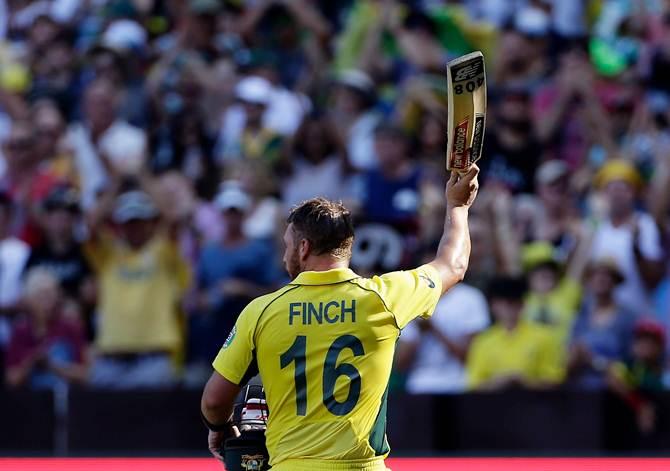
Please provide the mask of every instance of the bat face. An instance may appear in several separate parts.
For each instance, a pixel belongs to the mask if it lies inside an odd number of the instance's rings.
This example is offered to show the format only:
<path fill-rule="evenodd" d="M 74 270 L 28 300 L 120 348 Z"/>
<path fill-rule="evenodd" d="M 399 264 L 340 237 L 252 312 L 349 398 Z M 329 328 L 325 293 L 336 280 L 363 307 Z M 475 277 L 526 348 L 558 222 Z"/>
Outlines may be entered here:
<path fill-rule="evenodd" d="M 481 156 L 485 124 L 486 108 L 486 80 L 483 56 L 481 52 L 477 51 L 448 62 L 447 68 L 448 92 L 448 130 L 447 169 L 465 173 L 472 163 L 476 162 Z"/>

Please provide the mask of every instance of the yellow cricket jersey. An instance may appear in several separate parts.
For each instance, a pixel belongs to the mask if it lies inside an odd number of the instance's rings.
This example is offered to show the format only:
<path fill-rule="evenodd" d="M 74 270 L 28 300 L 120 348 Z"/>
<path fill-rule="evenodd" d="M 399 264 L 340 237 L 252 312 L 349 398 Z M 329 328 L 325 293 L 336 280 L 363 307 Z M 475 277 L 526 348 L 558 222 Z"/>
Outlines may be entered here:
<path fill-rule="evenodd" d="M 569 277 L 564 277 L 553 290 L 543 296 L 536 293 L 531 293 L 526 296 L 525 303 L 522 315 L 525 320 L 535 322 L 552 327 L 555 333 L 559 336 L 562 343 L 565 343 L 570 333 L 581 300 L 582 290 L 581 285 L 575 280 Z"/>
<path fill-rule="evenodd" d="M 180 254 L 177 244 L 164 233 L 160 232 L 140 250 L 131 250 L 128 246 L 106 234 L 102 234 L 96 239 L 86 243 L 85 252 L 99 279 L 99 298 L 98 305 L 100 317 L 99 332 L 95 343 L 98 350 L 107 353 L 122 353 L 151 351 L 156 350 L 177 351 L 181 344 L 181 331 L 178 314 L 179 302 L 189 283 L 190 271 L 186 262 Z"/>
<path fill-rule="evenodd" d="M 213 363 L 215 370 L 232 383 L 243 384 L 259 370 L 265 390 L 270 413 L 266 438 L 273 468 L 279 471 L 309 469 L 375 470 L 386 469 L 382 461 L 389 451 L 385 433 L 387 388 L 397 339 L 402 328 L 418 316 L 427 317 L 431 315 L 441 295 L 441 279 L 436 269 L 428 264 L 414 270 L 395 272 L 368 279 L 360 277 L 348 268 L 317 272 L 303 272 L 292 282 L 276 292 L 257 298 L 246 307 Z"/>
<path fill-rule="evenodd" d="M 499 325 L 495 325 L 478 335 L 474 340 L 470 348 L 466 365 L 468 376 L 468 384 L 470 388 L 476 388 L 499 376 L 511 374 L 518 374 L 530 382 L 559 382 L 564 376 L 563 358 L 560 340 L 550 328 L 527 321 L 522 320 L 512 332 Z"/>

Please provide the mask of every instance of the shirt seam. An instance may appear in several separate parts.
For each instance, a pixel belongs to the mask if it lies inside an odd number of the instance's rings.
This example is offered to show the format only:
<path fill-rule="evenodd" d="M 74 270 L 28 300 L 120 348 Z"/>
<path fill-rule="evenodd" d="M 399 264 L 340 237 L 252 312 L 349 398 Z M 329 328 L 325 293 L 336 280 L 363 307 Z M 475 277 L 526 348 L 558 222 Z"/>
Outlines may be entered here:
<path fill-rule="evenodd" d="M 280 293 L 266 304 L 264 308 L 263 308 L 255 322 L 253 336 L 254 346 L 257 346 L 257 341 L 256 336 L 258 325 L 263 315 L 268 308 L 277 300 L 286 294 L 300 287 L 300 285 L 289 285 L 291 284 L 285 286 L 290 288 Z"/>
<path fill-rule="evenodd" d="M 403 330 L 398 326 L 398 321 L 394 312 L 390 310 L 387 304 L 379 292 L 372 288 L 368 288 L 364 287 L 358 283 L 354 282 L 354 280 L 348 280 L 347 282 L 357 286 L 365 291 L 374 293 L 379 299 L 384 307 L 386 311 L 390 313 L 394 321 L 396 327 L 399 331 Z"/>

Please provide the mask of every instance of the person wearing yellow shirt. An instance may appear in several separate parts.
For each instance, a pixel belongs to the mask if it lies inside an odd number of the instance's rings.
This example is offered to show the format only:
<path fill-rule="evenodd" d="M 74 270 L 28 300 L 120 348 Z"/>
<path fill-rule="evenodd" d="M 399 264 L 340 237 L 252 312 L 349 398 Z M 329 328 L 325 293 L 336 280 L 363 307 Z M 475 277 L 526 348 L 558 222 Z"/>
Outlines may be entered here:
<path fill-rule="evenodd" d="M 523 312 L 523 319 L 529 321 L 545 325 L 552 328 L 562 343 L 566 343 L 580 305 L 582 294 L 581 280 L 588 260 L 587 251 L 590 246 L 590 235 L 585 235 L 580 240 L 565 270 L 555 257 L 555 248 L 549 242 L 533 242 L 522 247 L 522 263 L 528 279 L 529 290 L 525 297 Z"/>
<path fill-rule="evenodd" d="M 270 465 L 274 471 L 313 471 L 326 470 L 377 471 L 386 470 L 384 460 L 390 451 L 385 434 L 387 392 L 396 343 L 402 329 L 416 317 L 430 318 L 442 294 L 464 278 L 470 253 L 468 212 L 477 192 L 477 166 L 464 175 L 452 174 L 446 189 L 447 211 L 443 236 L 435 257 L 432 261 L 413 270 L 399 271 L 365 279 L 349 269 L 354 234 L 351 214 L 343 205 L 320 198 L 308 200 L 291 211 L 284 237 L 285 245 L 284 262 L 292 281 L 278 291 L 255 299 L 244 309 L 213 363 L 214 371 L 202 395 L 201 413 L 209 432 L 209 450 L 220 460 L 235 397 L 250 378 L 258 372 L 264 386 L 269 415 L 265 436 Z M 228 470 L 243 469 L 242 462 L 233 467 Z M 255 461 L 263 461 L 265 470 L 265 454 Z"/>
<path fill-rule="evenodd" d="M 547 327 L 521 319 L 526 284 L 523 279 L 500 277 L 492 280 L 488 288 L 490 308 L 495 321 L 494 325 L 477 336 L 473 342 L 466 363 L 469 390 L 492 391 L 513 388 L 541 388 L 550 387 L 561 382 L 564 376 L 563 356 L 559 339 Z"/>
<path fill-rule="evenodd" d="M 86 254 L 98 277 L 98 327 L 95 340 L 96 357 L 92 370 L 90 381 L 94 387 L 124 389 L 144 387 L 167 387 L 174 384 L 175 376 L 172 357 L 182 346 L 182 335 L 179 317 L 179 304 L 190 280 L 189 268 L 179 251 L 175 237 L 176 231 L 161 224 L 160 213 L 152 198 L 144 191 L 137 189 L 120 194 L 112 206 L 111 216 L 115 231 L 106 232 L 101 224 L 107 215 L 105 210 L 112 205 L 113 192 L 106 194 L 97 211 L 90 215 L 92 237 L 85 245 Z"/>

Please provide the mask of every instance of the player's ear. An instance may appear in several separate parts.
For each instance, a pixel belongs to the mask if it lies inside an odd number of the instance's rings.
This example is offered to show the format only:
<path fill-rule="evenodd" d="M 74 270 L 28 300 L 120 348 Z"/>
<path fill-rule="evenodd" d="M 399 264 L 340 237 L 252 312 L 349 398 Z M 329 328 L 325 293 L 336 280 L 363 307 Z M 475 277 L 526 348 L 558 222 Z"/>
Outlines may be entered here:
<path fill-rule="evenodd" d="M 311 252 L 311 245 L 309 241 L 309 240 L 303 238 L 303 239 L 300 240 L 298 250 L 299 257 L 301 261 L 302 261 L 306 260 L 309 256 Z"/>

